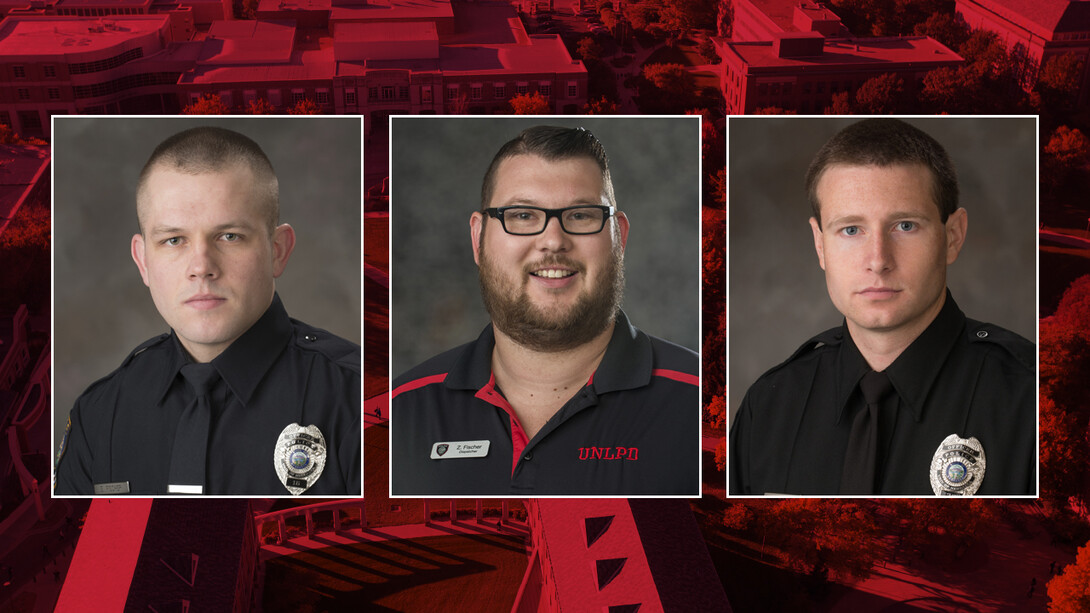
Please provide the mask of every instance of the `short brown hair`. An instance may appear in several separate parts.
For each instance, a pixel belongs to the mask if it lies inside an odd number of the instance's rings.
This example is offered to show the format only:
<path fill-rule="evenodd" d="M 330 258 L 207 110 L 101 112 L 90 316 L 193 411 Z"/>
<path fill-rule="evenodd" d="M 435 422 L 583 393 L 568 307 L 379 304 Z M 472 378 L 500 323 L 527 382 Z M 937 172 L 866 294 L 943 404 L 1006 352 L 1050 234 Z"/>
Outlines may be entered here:
<path fill-rule="evenodd" d="M 875 118 L 857 122 L 843 129 L 826 142 L 813 159 L 806 175 L 806 189 L 814 217 L 821 226 L 820 205 L 816 192 L 818 183 L 828 167 L 836 165 L 889 167 L 895 165 L 924 165 L 932 174 L 932 198 L 939 209 L 941 219 L 944 224 L 950 215 L 958 209 L 959 195 L 956 171 L 947 153 L 940 143 L 921 130 L 903 121 L 889 118 Z"/>
<path fill-rule="evenodd" d="M 211 126 L 202 126 L 180 132 L 166 139 L 156 147 L 140 173 L 137 190 L 137 213 L 142 233 L 143 227 L 141 207 L 148 178 L 155 169 L 162 168 L 192 175 L 219 172 L 233 166 L 241 166 L 250 170 L 254 179 L 254 189 L 259 191 L 260 200 L 264 205 L 267 225 L 270 234 L 279 222 L 279 194 L 278 181 L 271 162 L 257 143 L 242 134 L 228 129 Z"/>

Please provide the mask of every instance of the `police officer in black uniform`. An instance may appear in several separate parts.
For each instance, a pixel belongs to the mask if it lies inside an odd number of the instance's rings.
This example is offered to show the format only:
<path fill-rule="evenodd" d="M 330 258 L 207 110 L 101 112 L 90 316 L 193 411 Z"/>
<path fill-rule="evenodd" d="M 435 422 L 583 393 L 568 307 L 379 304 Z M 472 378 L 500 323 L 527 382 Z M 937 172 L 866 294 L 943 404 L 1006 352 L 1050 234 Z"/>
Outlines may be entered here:
<path fill-rule="evenodd" d="M 361 493 L 360 346 L 290 318 L 275 290 L 275 279 L 283 273 L 295 244 L 294 229 L 278 222 L 278 180 L 267 157 L 252 139 L 223 128 L 199 127 L 176 134 L 157 146 L 141 173 L 136 199 L 140 232 L 132 237 L 132 256 L 158 310 L 172 330 L 137 347 L 117 370 L 90 386 L 76 402 L 59 454 L 55 491 L 59 494 L 150 494 L 339 495 Z"/>
<path fill-rule="evenodd" d="M 955 261 L 964 242 L 968 224 L 966 210 L 959 208 L 956 173 L 943 147 L 923 131 L 896 119 L 869 119 L 850 125 L 827 142 L 812 162 L 807 175 L 815 247 L 833 303 L 844 316 L 844 324 L 807 340 L 788 360 L 764 374 L 749 389 L 731 427 L 729 446 L 729 494 L 874 495 L 1031 495 L 1036 490 L 1036 405 L 1035 346 L 1029 341 L 1000 327 L 966 319 L 946 286 L 946 267 Z"/>

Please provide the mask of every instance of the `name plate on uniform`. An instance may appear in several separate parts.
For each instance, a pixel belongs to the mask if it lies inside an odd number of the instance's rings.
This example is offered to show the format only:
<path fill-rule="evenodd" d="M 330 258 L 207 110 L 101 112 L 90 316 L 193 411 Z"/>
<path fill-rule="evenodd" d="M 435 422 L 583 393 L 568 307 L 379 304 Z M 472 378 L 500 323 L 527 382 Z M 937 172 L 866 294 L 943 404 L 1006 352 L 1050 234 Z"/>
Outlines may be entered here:
<path fill-rule="evenodd" d="M 481 457 L 487 457 L 489 448 L 490 441 L 486 440 L 478 440 L 474 441 L 462 441 L 440 442 L 433 444 L 430 457 L 432 459 L 447 459 Z"/>
<path fill-rule="evenodd" d="M 124 481 L 122 482 L 98 483 L 94 484 L 94 495 L 111 495 L 130 494 L 130 486 L 128 481 Z"/>

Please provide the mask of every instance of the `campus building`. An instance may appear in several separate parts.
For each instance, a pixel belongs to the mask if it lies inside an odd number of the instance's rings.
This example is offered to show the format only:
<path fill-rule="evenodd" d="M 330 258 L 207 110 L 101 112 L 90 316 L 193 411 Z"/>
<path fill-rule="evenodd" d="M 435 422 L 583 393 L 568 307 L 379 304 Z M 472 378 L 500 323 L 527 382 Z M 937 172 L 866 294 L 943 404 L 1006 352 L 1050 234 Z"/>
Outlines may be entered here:
<path fill-rule="evenodd" d="M 905 96 L 918 96 L 924 75 L 935 68 L 959 66 L 965 60 L 931 37 L 915 36 L 871 38 L 853 36 L 832 11 L 822 5 L 804 0 L 736 0 L 731 39 L 713 38 L 717 51 L 722 59 L 720 81 L 728 114 L 748 114 L 764 108 L 775 108 L 806 114 L 821 114 L 830 105 L 834 94 L 855 91 L 868 79 L 890 73 L 902 78 Z"/>
<path fill-rule="evenodd" d="M 996 33 L 1014 56 L 1027 60 L 1023 83 L 1028 91 L 1035 85 L 1039 70 L 1051 58 L 1071 53 L 1082 62 L 1082 71 L 1079 80 L 1078 105 L 1086 105 L 1090 100 L 1090 2 L 1061 0 L 956 0 L 956 13 L 973 29 L 985 29 Z"/>
<path fill-rule="evenodd" d="M 234 112 L 244 112 L 254 103 L 281 113 L 303 100 L 312 101 L 323 114 L 364 114 L 368 133 L 377 125 L 384 130 L 389 114 L 483 114 L 509 111 L 508 100 L 520 94 L 540 93 L 556 113 L 578 113 L 587 101 L 587 72 L 581 61 L 573 60 L 557 35 L 529 35 L 514 9 L 504 2 L 452 2 L 448 0 L 382 0 L 378 2 L 345 4 L 337 0 L 264 0 L 257 6 L 258 20 L 213 20 L 207 28 L 199 27 L 191 10 L 89 17 L 15 13 L 0 21 L 0 120 L 24 136 L 48 136 L 50 117 L 57 114 L 148 113 L 172 114 L 207 95 L 216 95 Z"/>
<path fill-rule="evenodd" d="M 172 500 L 162 499 L 118 498 L 96 500 L 92 502 L 55 609 L 58 613 L 92 611 L 217 611 L 243 613 L 253 610 L 260 595 L 253 591 L 258 561 L 258 543 L 252 526 L 250 500 L 241 499 Z"/>

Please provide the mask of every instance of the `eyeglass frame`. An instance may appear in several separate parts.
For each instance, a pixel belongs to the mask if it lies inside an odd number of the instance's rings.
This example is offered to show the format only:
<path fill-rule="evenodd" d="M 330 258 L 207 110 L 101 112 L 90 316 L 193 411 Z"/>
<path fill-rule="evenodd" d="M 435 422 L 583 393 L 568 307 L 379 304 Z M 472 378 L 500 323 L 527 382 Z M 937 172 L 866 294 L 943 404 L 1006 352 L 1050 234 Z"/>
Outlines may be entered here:
<path fill-rule="evenodd" d="M 554 209 L 549 209 L 541 207 L 526 205 L 516 205 L 486 208 L 482 210 L 487 215 L 500 221 L 501 226 L 506 233 L 513 236 L 535 236 L 544 233 L 551 219 L 556 217 L 563 232 L 571 235 L 584 236 L 599 234 L 603 231 L 608 220 L 617 214 L 617 206 L 609 205 L 596 205 L 586 204 Z M 503 216 L 504 212 L 513 209 L 527 209 L 545 212 L 545 221 L 540 230 L 532 233 L 515 233 L 508 230 Z M 600 209 L 604 214 L 601 227 L 593 232 L 569 232 L 564 225 L 562 214 L 567 211 L 586 208 Z"/>

